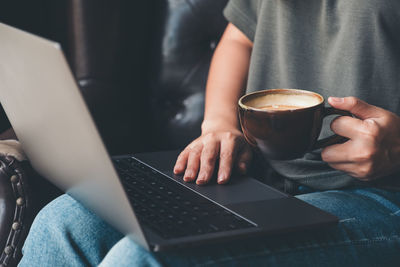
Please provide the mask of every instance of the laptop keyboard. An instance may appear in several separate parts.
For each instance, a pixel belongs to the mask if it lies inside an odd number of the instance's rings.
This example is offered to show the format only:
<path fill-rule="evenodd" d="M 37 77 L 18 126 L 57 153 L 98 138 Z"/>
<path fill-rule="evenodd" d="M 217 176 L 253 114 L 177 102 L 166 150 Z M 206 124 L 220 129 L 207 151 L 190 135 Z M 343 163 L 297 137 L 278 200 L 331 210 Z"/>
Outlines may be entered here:
<path fill-rule="evenodd" d="M 157 233 L 165 239 L 175 238 L 241 229 L 253 227 L 256 226 L 207 199 L 165 176 L 133 158 L 120 158 L 113 160 L 122 182 L 136 214 L 141 222 Z"/>

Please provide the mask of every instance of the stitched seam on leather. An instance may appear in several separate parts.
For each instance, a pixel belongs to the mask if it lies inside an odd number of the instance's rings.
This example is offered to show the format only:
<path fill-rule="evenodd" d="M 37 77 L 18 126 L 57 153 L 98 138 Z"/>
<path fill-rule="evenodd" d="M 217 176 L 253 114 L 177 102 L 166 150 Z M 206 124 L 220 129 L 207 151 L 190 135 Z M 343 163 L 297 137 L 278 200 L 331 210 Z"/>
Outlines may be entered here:
<path fill-rule="evenodd" d="M 20 193 L 18 189 L 18 184 L 23 184 L 22 178 L 23 174 L 18 168 L 18 164 L 16 163 L 15 159 L 10 157 L 6 157 L 2 159 L 4 171 L 6 173 L 11 177 L 15 174 L 18 178 L 18 183 L 13 183 L 10 181 L 13 192 L 14 193 L 15 201 L 21 197 L 24 201 L 23 205 L 19 205 L 15 204 L 15 207 L 13 219 L 13 223 L 17 222 L 21 225 L 16 231 L 11 227 L 5 246 L 2 250 L 0 257 L 0 264 L 7 266 L 10 262 L 11 259 L 16 257 L 17 247 L 18 249 L 18 243 L 20 239 L 23 228 L 22 224 L 24 216 L 26 212 L 26 202 L 25 193 L 23 187 Z M 5 251 L 7 247 L 10 247 L 12 251 L 7 254 Z M 17 164 L 17 166 L 15 169 L 11 165 Z"/>

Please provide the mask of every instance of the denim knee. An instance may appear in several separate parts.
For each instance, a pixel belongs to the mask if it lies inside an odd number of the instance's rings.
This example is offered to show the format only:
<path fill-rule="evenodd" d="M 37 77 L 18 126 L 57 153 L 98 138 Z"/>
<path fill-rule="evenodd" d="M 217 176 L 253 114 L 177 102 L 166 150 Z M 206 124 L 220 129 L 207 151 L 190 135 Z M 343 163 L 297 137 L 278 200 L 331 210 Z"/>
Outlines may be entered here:
<path fill-rule="evenodd" d="M 84 213 L 89 212 L 81 206 L 78 202 L 69 196 L 65 194 L 57 198 L 45 206 L 37 215 L 32 225 L 30 232 L 40 233 L 42 232 L 50 235 L 51 236 L 59 234 L 67 230 L 67 228 L 71 228 L 73 224 L 81 223 L 80 227 L 84 226 L 80 220 Z"/>
<path fill-rule="evenodd" d="M 119 235 L 122 239 L 122 235 L 115 230 L 95 214 L 86 208 L 77 201 L 68 195 L 64 194 L 51 202 L 41 210 L 35 219 L 30 232 L 43 233 L 50 236 L 45 237 L 48 238 L 54 237 L 55 238 L 66 237 L 70 239 L 71 237 L 82 238 L 89 236 L 93 238 L 99 235 L 103 235 L 105 232 Z"/>
<path fill-rule="evenodd" d="M 100 267 L 118 266 L 122 267 L 126 266 L 147 267 L 160 267 L 162 266 L 157 259 L 154 253 L 148 251 L 128 237 L 124 237 L 124 238 L 114 245 L 99 266 Z"/>
<path fill-rule="evenodd" d="M 22 262 L 31 263 L 37 259 L 41 266 L 61 266 L 66 262 L 71 266 L 77 266 L 98 265 L 108 251 L 123 235 L 110 226 L 97 216 L 68 195 L 62 195 L 43 208 L 36 217 L 30 231 L 23 248 L 23 257 Z M 43 259 L 47 260 L 49 264 L 44 264 Z M 43 242 L 47 245 L 43 247 Z"/>
<path fill-rule="evenodd" d="M 69 221 L 74 221 L 72 216 L 65 216 L 70 213 L 69 210 L 74 209 L 77 205 L 76 201 L 67 195 L 62 195 L 54 200 L 48 204 L 37 214 L 31 227 L 29 235 L 27 241 L 33 235 L 37 236 L 41 234 L 46 235 L 46 238 L 48 238 L 58 234 L 60 232 L 62 232 L 66 225 L 68 225 Z"/>

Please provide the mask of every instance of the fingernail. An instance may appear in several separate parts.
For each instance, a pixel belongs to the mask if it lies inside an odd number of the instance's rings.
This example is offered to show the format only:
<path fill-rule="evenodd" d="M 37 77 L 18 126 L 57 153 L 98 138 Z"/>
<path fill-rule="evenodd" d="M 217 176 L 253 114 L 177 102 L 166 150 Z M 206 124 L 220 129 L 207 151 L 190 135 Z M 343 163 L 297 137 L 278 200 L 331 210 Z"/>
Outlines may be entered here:
<path fill-rule="evenodd" d="M 344 102 L 344 98 L 334 97 L 329 97 L 329 98 L 332 102 L 343 103 Z"/>
<path fill-rule="evenodd" d="M 373 124 L 375 124 L 375 121 L 372 119 L 365 119 L 364 122 L 366 122 L 372 125 Z"/>
<path fill-rule="evenodd" d="M 205 180 L 205 178 L 203 174 L 202 174 L 198 176 L 197 181 L 199 183 L 203 183 Z"/>
<path fill-rule="evenodd" d="M 226 180 L 226 176 L 223 174 L 221 175 L 219 175 L 218 180 L 217 178 L 218 183 L 222 183 Z"/>
<path fill-rule="evenodd" d="M 196 184 L 200 185 L 205 183 L 205 180 L 203 179 L 197 179 L 196 182 Z"/>
<path fill-rule="evenodd" d="M 174 167 L 174 172 L 181 173 L 184 171 L 185 171 L 185 166 L 184 166 L 181 164 L 176 164 Z"/>
<path fill-rule="evenodd" d="M 190 181 L 192 179 L 193 175 L 194 174 L 190 171 L 187 171 L 184 176 L 184 181 Z"/>

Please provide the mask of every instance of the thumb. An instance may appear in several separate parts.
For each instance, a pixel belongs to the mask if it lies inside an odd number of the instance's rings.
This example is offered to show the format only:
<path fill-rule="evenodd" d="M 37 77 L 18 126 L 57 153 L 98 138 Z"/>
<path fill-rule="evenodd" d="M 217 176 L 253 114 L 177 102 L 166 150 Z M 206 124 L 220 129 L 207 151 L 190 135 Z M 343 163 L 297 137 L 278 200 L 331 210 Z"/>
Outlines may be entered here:
<path fill-rule="evenodd" d="M 381 108 L 371 105 L 355 97 L 346 97 L 342 98 L 336 97 L 329 97 L 328 100 L 329 104 L 333 107 L 341 110 L 345 110 L 348 111 L 357 117 L 363 120 L 366 119 L 371 118 L 375 118 L 380 117 L 383 111 Z"/>

